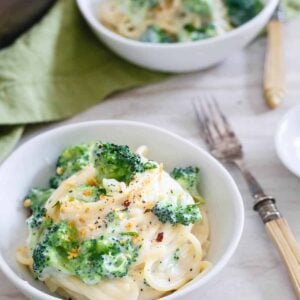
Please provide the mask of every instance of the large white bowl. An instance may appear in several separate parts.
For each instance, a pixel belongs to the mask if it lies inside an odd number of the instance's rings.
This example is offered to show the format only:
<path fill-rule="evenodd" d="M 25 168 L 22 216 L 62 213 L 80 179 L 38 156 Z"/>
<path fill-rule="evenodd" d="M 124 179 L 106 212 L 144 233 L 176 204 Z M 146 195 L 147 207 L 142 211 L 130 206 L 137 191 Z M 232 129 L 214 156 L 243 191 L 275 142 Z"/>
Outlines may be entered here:
<path fill-rule="evenodd" d="M 49 131 L 34 138 L 15 151 L 3 164 L 0 169 L 0 197 L 1 201 L 0 220 L 0 266 L 5 275 L 13 282 L 18 289 L 31 299 L 55 300 L 59 298 L 50 294 L 43 284 L 33 279 L 29 271 L 17 263 L 15 257 L 15 251 L 18 246 L 25 243 L 26 235 L 25 221 L 27 214 L 22 205 L 22 200 L 32 186 L 47 186 L 48 179 L 55 169 L 55 163 L 59 154 L 65 147 L 78 143 L 96 140 L 109 141 L 122 144 L 127 144 L 133 149 L 142 144 L 148 145 L 150 150 L 149 154 L 150 158 L 164 163 L 165 167 L 170 170 L 175 166 L 195 165 L 200 167 L 202 176 L 200 188 L 207 201 L 208 212 L 211 231 L 211 247 L 207 258 L 213 263 L 213 268 L 202 278 L 196 280 L 185 288 L 165 298 L 166 299 L 181 299 L 188 293 L 193 291 L 211 279 L 223 268 L 235 251 L 241 236 L 244 218 L 244 211 L 241 196 L 232 178 L 222 165 L 204 151 L 185 140 L 171 133 L 153 126 L 139 123 L 124 121 L 94 121 L 61 127 L 57 129 Z"/>
<path fill-rule="evenodd" d="M 269 20 L 279 0 L 266 0 L 265 8 L 254 18 L 245 24 L 221 36 L 199 41 L 169 44 L 161 44 L 145 43 L 125 38 L 113 32 L 100 23 L 96 16 L 99 9 L 99 5 L 103 0 L 77 0 L 78 7 L 89 25 L 99 39 L 103 42 L 118 55 L 135 64 L 147 68 L 160 71 L 173 72 L 177 73 L 194 71 L 204 69 L 219 63 L 223 61 L 234 52 L 241 49 L 257 36 Z"/>

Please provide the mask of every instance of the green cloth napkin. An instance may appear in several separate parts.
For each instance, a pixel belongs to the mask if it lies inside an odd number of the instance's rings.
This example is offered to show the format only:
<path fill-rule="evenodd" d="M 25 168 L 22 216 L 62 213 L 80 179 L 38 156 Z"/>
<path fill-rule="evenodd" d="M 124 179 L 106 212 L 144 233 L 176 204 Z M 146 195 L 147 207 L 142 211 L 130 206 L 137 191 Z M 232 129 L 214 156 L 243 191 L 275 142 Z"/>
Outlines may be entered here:
<path fill-rule="evenodd" d="M 92 33 L 79 13 L 74 0 L 59 0 L 43 20 L 22 36 L 10 47 L 0 51 L 0 160 L 4 158 L 15 145 L 21 137 L 25 124 L 58 120 L 69 117 L 84 110 L 100 101 L 113 92 L 154 82 L 164 79 L 168 75 L 145 70 L 128 63 L 115 55 L 98 41 Z"/>

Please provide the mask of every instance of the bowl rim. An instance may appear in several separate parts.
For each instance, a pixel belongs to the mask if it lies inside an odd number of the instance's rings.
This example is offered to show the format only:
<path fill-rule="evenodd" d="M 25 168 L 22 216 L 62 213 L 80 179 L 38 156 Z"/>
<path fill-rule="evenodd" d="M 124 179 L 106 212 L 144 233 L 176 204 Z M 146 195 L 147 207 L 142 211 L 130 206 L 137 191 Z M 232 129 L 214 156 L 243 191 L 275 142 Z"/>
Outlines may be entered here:
<path fill-rule="evenodd" d="M 141 48 L 160 49 L 174 49 L 188 47 L 196 47 L 202 45 L 210 45 L 216 42 L 220 42 L 227 39 L 234 38 L 241 34 L 249 28 L 256 22 L 260 19 L 262 19 L 274 11 L 280 0 L 268 0 L 261 12 L 260 11 L 257 15 L 247 22 L 236 28 L 219 36 L 213 37 L 207 39 L 196 41 L 190 41 L 174 43 L 167 43 L 163 44 L 159 43 L 147 43 L 127 38 L 120 35 L 112 31 L 103 25 L 95 16 L 91 9 L 88 8 L 87 0 L 76 0 L 77 5 L 87 23 L 96 31 L 99 32 L 111 40 L 121 43 L 126 44 L 129 46 Z"/>
<path fill-rule="evenodd" d="M 197 151 L 208 160 L 219 168 L 219 172 L 222 172 L 232 190 L 235 195 L 235 207 L 238 217 L 235 221 L 236 225 L 231 235 L 230 241 L 227 249 L 223 254 L 221 258 L 207 274 L 194 282 L 190 283 L 188 287 L 182 290 L 178 290 L 176 294 L 168 295 L 159 299 L 169 300 L 184 296 L 190 293 L 206 283 L 223 269 L 230 259 L 236 250 L 242 235 L 244 224 L 244 209 L 243 200 L 238 188 L 233 178 L 223 165 L 212 156 L 208 152 L 189 141 L 174 133 L 160 127 L 146 123 L 126 120 L 97 120 L 93 121 L 86 121 L 73 124 L 65 125 L 43 132 L 30 139 L 21 145 L 10 155 L 5 160 L 0 167 L 0 176 L 1 178 L 3 168 L 11 162 L 17 156 L 25 150 L 28 145 L 41 139 L 46 139 L 52 136 L 66 131 L 84 127 L 88 128 L 92 126 L 103 125 L 123 125 L 137 127 L 141 127 L 170 136 L 179 142 L 183 143 Z M 37 298 L 38 299 L 55 300 L 59 300 L 60 298 L 50 295 L 34 287 L 15 273 L 5 260 L 0 250 L 0 269 L 4 274 L 20 291 Z"/>

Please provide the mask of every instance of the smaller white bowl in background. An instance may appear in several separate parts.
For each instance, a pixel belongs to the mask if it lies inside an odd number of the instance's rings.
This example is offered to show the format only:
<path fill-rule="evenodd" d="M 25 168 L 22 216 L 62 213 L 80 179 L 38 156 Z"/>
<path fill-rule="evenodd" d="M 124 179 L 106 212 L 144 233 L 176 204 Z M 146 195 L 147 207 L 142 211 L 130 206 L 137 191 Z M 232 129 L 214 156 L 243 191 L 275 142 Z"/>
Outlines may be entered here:
<path fill-rule="evenodd" d="M 283 118 L 280 122 L 277 129 L 275 137 L 275 143 L 277 154 L 280 159 L 286 167 L 293 173 L 300 178 L 300 105 L 291 109 Z"/>
<path fill-rule="evenodd" d="M 244 212 L 242 198 L 231 176 L 222 165 L 206 152 L 180 137 L 171 133 L 153 126 L 140 123 L 125 121 L 93 121 L 61 127 L 47 132 L 36 137 L 24 144 L 11 155 L 0 167 L 0 225 L 0 268 L 9 279 L 22 292 L 31 299 L 41 300 L 59 300 L 56 296 L 50 293 L 42 283 L 33 279 L 32 274 L 25 268 L 16 262 L 15 251 L 17 247 L 25 243 L 27 232 L 25 222 L 27 215 L 22 203 L 25 196 L 32 187 L 47 186 L 49 177 L 55 170 L 55 163 L 59 154 L 62 150 L 68 146 L 84 142 L 97 140 L 108 141 L 121 144 L 127 144 L 133 149 L 141 145 L 148 145 L 150 158 L 164 163 L 165 168 L 170 171 L 174 166 L 184 166 L 193 165 L 201 167 L 201 191 L 206 199 L 210 226 L 210 236 L 211 244 L 207 259 L 213 263 L 212 269 L 205 275 L 192 281 L 189 285 L 170 295 L 165 297 L 166 300 L 185 299 L 187 294 L 192 292 L 216 276 L 231 258 L 239 242 L 242 232 L 244 220 Z"/>
<path fill-rule="evenodd" d="M 199 41 L 168 44 L 147 43 L 133 40 L 123 37 L 113 32 L 100 23 L 97 17 L 97 13 L 101 2 L 107 0 L 77 0 L 78 6 L 83 16 L 97 37 L 118 55 L 135 64 L 153 70 L 178 73 L 195 71 L 207 68 L 222 62 L 234 52 L 243 48 L 259 34 L 267 23 L 276 7 L 279 0 L 266 0 L 264 9 L 254 18 L 245 24 L 225 34 L 220 36 Z"/>

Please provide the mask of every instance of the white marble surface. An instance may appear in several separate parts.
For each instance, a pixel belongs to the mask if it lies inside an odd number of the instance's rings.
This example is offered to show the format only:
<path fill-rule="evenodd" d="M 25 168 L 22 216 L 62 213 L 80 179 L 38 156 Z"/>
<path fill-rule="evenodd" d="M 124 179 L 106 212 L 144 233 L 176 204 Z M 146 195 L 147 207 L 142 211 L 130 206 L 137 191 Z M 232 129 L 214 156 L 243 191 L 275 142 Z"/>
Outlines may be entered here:
<path fill-rule="evenodd" d="M 300 240 L 300 180 L 287 171 L 276 156 L 273 137 L 275 129 L 282 115 L 291 107 L 300 101 L 300 38 L 299 33 L 300 19 L 285 25 L 285 47 L 288 91 L 286 100 L 281 107 L 274 111 L 270 111 L 264 103 L 261 92 L 262 68 L 265 45 L 265 39 L 259 39 L 243 51 L 235 54 L 222 65 L 204 72 L 174 77 L 165 82 L 115 95 L 98 105 L 67 121 L 43 126 L 35 126 L 28 129 L 23 141 L 50 128 L 65 124 L 88 120 L 103 119 L 121 119 L 142 121 L 163 127 L 176 133 L 199 145 L 203 145 L 200 139 L 196 119 L 190 102 L 191 98 L 204 92 L 212 92 L 216 95 L 243 143 L 248 163 L 266 190 L 277 198 L 279 207 L 289 222 L 299 242 Z M 252 201 L 245 184 L 236 170 L 231 170 L 244 198 L 246 213 L 245 229 L 237 251 L 225 269 L 212 281 L 187 298 L 191 300 L 201 299 L 212 300 L 236 299 L 251 300 L 269 299 L 276 300 L 296 299 L 294 295 L 285 270 L 278 256 L 266 234 L 259 218 L 252 210 Z M 10 299 L 18 300 L 25 299 L 0 273 L 0 300 Z"/>

